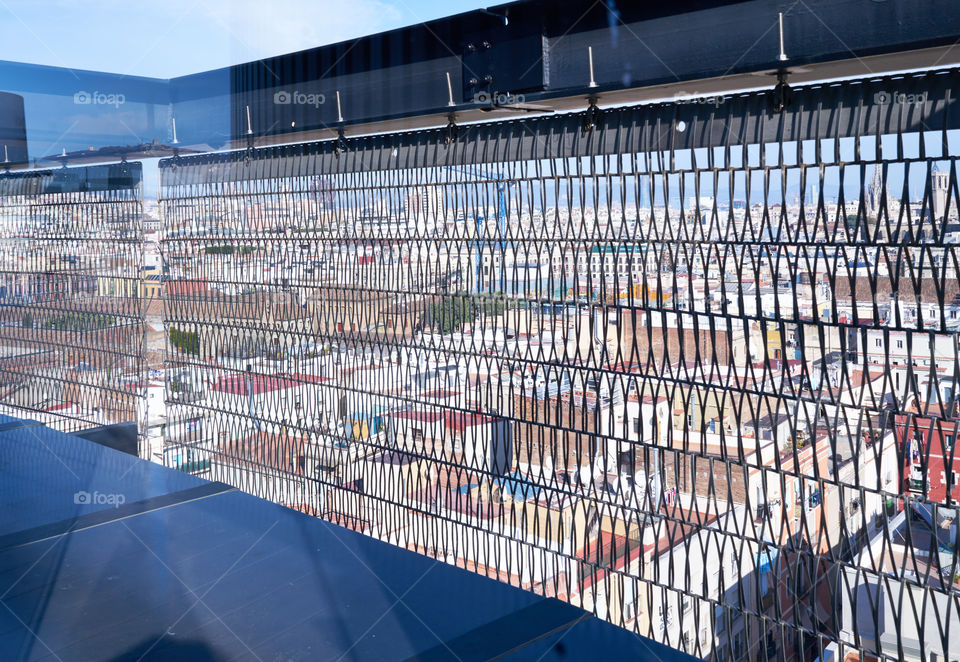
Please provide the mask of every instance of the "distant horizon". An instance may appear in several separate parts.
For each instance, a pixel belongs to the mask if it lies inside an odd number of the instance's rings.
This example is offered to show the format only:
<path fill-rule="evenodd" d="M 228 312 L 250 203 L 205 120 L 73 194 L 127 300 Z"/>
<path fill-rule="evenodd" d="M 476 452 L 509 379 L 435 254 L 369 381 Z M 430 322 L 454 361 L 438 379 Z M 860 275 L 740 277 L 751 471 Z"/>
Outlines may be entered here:
<path fill-rule="evenodd" d="M 143 166 L 144 200 L 159 200 L 159 159 L 141 159 Z M 913 204 L 922 202 L 927 178 L 927 168 L 915 163 L 910 172 L 909 194 L 907 202 Z M 903 186 L 903 170 L 905 163 L 901 160 L 886 161 L 889 165 L 885 189 L 893 194 L 893 199 L 903 200 L 899 194 Z M 852 173 L 854 166 L 846 165 L 847 171 L 844 188 L 844 197 L 848 203 L 859 198 L 861 182 L 865 188 L 869 186 L 870 176 L 860 177 Z M 768 193 L 773 200 L 766 200 L 770 205 L 777 204 L 779 199 L 784 199 L 789 206 L 794 198 L 799 195 L 800 189 L 798 185 L 787 183 L 785 195 L 779 196 L 777 188 L 771 187 Z M 840 183 L 832 183 L 823 185 L 823 193 L 828 202 L 840 196 Z M 735 197 L 733 201 L 753 205 L 765 202 L 763 192 L 754 188 L 755 193 L 749 201 L 742 197 Z M 680 150 L 676 156 L 678 167 L 689 167 L 690 157 L 682 153 L 690 150 Z M 618 178 L 612 178 L 611 189 L 614 199 L 620 196 L 620 182 Z M 725 179 L 721 179 L 717 193 L 724 194 L 728 189 Z M 904 143 L 917 142 L 915 136 L 903 136 Z M 671 204 L 679 204 L 680 196 L 671 196 Z M 701 190 L 700 198 L 713 197 L 706 192 Z M 664 203 L 658 196 L 654 206 L 660 206 Z M 553 183 L 548 181 L 543 184 L 548 189 L 552 189 Z M 583 206 L 581 201 L 567 206 L 572 207 Z M 684 202 L 694 196 L 686 195 L 682 197 Z M 658 194 L 662 192 L 662 185 L 656 189 Z M 641 206 L 649 207 L 649 199 Z M 866 165 L 868 171 L 875 166 Z M 729 200 L 729 196 L 724 196 L 724 201 Z M 930 172 L 936 170 L 935 163 Z M 641 199 L 649 197 L 642 194 Z M 564 198 L 556 196 L 557 201 Z M 649 177 L 645 173 L 640 177 Z"/>

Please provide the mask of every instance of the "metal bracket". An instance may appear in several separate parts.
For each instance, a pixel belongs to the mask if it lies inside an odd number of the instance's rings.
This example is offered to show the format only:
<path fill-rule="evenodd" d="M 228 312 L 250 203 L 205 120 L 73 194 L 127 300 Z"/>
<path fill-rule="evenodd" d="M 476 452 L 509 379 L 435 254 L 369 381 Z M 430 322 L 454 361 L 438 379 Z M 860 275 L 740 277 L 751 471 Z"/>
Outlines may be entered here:
<path fill-rule="evenodd" d="M 600 111 L 597 105 L 598 98 L 595 96 L 590 96 L 588 99 L 588 106 L 584 117 L 583 126 L 584 133 L 592 131 L 599 125 L 600 117 Z"/>
<path fill-rule="evenodd" d="M 774 112 L 780 113 L 791 103 L 792 97 L 792 90 L 787 82 L 788 71 L 784 70 L 779 70 L 776 75 L 778 79 L 773 91 L 773 106 Z"/>
<path fill-rule="evenodd" d="M 530 92 L 540 92 L 546 89 L 545 78 L 546 42 L 543 34 L 525 33 L 518 27 L 497 26 L 493 28 L 474 31 L 464 36 L 464 40 L 461 61 L 462 98 L 465 102 L 484 103 L 495 96 L 497 91 L 520 95 Z M 518 67 L 517 62 L 536 62 L 534 67 Z"/>
<path fill-rule="evenodd" d="M 337 135 L 334 147 L 334 154 L 338 159 L 347 149 L 347 144 L 345 136 L 343 124 L 338 124 Z"/>
<path fill-rule="evenodd" d="M 254 152 L 253 137 L 248 134 L 247 139 L 247 144 L 244 157 L 244 161 L 245 165 L 249 165 L 251 161 Z"/>
<path fill-rule="evenodd" d="M 456 141 L 458 137 L 458 128 L 455 121 L 455 113 L 448 113 L 448 124 L 446 128 L 447 134 L 445 140 L 448 145 Z"/>

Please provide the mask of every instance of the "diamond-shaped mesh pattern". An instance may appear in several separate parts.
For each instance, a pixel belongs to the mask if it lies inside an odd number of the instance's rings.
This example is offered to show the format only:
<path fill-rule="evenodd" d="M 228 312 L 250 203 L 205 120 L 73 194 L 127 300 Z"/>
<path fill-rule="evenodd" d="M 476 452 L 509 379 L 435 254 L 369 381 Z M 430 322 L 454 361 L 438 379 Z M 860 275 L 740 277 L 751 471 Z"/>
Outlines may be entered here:
<path fill-rule="evenodd" d="M 0 410 L 11 415 L 26 416 L 67 432 L 120 422 L 136 421 L 145 415 L 145 389 L 144 300 L 141 290 L 144 241 L 142 224 L 143 204 L 141 165 L 137 163 L 0 174 L 0 401 Z"/>
<path fill-rule="evenodd" d="M 473 126 L 165 160 L 161 166 L 168 347 L 166 462 L 479 573 L 580 605 L 615 623 L 700 656 L 721 659 L 824 659 L 828 648 L 891 659 L 918 655 L 958 656 L 957 496 L 958 264 L 957 110 L 950 91 L 956 71 L 798 88 L 780 113 L 767 92 Z"/>

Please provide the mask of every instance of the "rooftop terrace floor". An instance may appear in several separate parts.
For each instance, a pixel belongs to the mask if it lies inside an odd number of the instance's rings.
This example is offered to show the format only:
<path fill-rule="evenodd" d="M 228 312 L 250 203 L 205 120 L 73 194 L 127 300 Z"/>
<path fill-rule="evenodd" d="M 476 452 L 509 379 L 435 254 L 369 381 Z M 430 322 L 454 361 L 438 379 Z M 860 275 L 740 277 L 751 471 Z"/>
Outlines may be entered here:
<path fill-rule="evenodd" d="M 575 607 L 514 588 L 248 495 L 231 487 L 174 471 L 29 421 L 0 417 L 0 660 L 463 660 L 577 660 L 594 658 L 600 649 L 613 658 L 668 661 L 691 658 L 604 622 Z"/>

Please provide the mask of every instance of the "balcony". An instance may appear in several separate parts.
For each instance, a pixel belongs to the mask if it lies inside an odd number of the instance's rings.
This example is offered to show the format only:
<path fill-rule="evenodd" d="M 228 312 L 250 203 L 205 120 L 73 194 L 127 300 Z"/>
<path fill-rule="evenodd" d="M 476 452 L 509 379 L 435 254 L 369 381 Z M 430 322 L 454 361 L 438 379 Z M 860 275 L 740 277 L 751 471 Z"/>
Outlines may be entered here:
<path fill-rule="evenodd" d="M 0 412 L 0 491 L 9 490 L 0 544 L 9 583 L 1 586 L 0 659 L 167 657 L 463 659 L 664 655 L 647 638 L 704 659 L 877 658 L 918 647 L 957 657 L 942 613 L 955 592 L 956 560 L 944 541 L 960 520 L 955 460 L 926 440 L 953 439 L 958 411 L 933 405 L 956 400 L 960 265 L 957 168 L 960 155 L 960 15 L 944 0 L 918 8 L 897 3 L 688 3 L 653 10 L 642 3 L 520 1 L 330 45 L 280 40 L 291 52 L 213 66 L 209 43 L 173 29 L 156 65 L 188 55 L 197 70 L 161 74 L 116 73 L 75 62 L 29 65 L 0 59 Z M 298 12 L 252 10 L 258 36 L 293 21 L 308 31 L 333 23 L 305 1 Z M 878 549 L 893 543 L 928 566 L 890 583 Z M 81 43 L 77 58 L 128 35 L 119 27 Z M 903 533 L 856 523 L 893 523 L 902 508 L 913 513 Z M 908 643 L 881 621 L 917 623 Z M 904 457 L 925 467 L 922 485 L 904 475 Z M 894 593 L 929 592 L 924 611 Z M 82 34 L 87 16 L 61 7 Z M 362 17 L 370 0 L 356 0 L 348 14 Z M 922 449 L 905 431 L 927 431 Z"/>
<path fill-rule="evenodd" d="M 208 482 L 25 420 L 2 417 L 0 421 L 0 568 L 4 626 L 0 647 L 5 659 L 176 659 L 181 660 L 298 658 L 311 659 L 464 659 L 555 660 L 588 658 L 598 644 L 623 659 L 653 654 L 664 661 L 689 659 L 683 654 L 637 637 L 557 600 L 543 598 L 262 500 L 220 483 Z"/>

